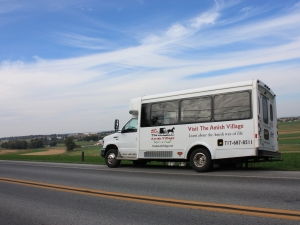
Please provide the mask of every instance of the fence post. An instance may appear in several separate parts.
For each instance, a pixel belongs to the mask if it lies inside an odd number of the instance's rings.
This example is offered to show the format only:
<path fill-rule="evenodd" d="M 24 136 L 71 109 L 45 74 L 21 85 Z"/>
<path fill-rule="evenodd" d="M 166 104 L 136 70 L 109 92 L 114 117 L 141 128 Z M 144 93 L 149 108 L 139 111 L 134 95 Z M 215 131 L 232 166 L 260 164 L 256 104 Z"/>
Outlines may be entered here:
<path fill-rule="evenodd" d="M 84 162 L 84 151 L 82 151 L 82 162 Z"/>

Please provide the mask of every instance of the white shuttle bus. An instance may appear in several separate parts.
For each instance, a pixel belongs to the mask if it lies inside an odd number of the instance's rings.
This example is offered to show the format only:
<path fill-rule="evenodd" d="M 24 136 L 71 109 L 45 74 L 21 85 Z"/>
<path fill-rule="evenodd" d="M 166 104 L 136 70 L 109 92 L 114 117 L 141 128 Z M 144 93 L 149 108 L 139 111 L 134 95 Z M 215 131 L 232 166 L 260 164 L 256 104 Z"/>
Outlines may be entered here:
<path fill-rule="evenodd" d="M 119 120 L 114 121 L 116 133 L 105 137 L 101 154 L 105 159 L 107 166 L 113 168 L 119 166 L 121 160 L 132 160 L 135 165 L 143 165 L 150 161 L 173 162 L 188 162 L 193 169 L 199 172 L 207 171 L 214 166 L 224 166 L 228 165 L 241 166 L 244 162 L 247 167 L 249 162 L 260 162 L 274 160 L 281 160 L 281 155 L 278 151 L 278 138 L 275 94 L 268 86 L 259 80 L 249 81 L 229 84 L 174 92 L 147 96 L 131 99 L 128 111 L 133 116 L 119 131 Z"/>

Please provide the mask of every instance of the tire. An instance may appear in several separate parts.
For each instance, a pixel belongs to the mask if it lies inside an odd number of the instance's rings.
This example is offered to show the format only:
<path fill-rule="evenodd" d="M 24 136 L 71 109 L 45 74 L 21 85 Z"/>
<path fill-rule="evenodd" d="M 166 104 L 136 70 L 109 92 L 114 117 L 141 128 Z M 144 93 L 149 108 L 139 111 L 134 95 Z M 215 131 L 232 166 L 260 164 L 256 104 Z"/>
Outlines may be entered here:
<path fill-rule="evenodd" d="M 115 168 L 119 166 L 121 162 L 121 160 L 117 160 L 118 150 L 114 149 L 112 149 L 108 151 L 105 156 L 105 161 L 107 166 L 111 168 Z"/>
<path fill-rule="evenodd" d="M 193 169 L 198 172 L 205 172 L 211 169 L 212 166 L 212 162 L 210 153 L 205 149 L 198 148 L 200 149 L 195 149 L 190 156 L 190 164 Z"/>
<path fill-rule="evenodd" d="M 147 162 L 146 160 L 134 160 L 132 161 L 134 165 L 134 166 L 141 167 L 142 167 L 146 166 Z"/>

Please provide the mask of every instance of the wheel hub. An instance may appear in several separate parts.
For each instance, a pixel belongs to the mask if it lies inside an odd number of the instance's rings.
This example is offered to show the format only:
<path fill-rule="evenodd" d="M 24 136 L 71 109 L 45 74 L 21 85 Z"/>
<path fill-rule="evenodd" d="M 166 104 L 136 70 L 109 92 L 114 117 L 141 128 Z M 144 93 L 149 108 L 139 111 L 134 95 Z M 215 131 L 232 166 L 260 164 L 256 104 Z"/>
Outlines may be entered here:
<path fill-rule="evenodd" d="M 116 158 L 115 154 L 113 153 L 112 153 L 108 155 L 107 160 L 107 161 L 109 164 L 113 164 L 115 162 Z"/>
<path fill-rule="evenodd" d="M 197 167 L 203 167 L 206 163 L 206 156 L 202 153 L 199 153 L 195 154 L 195 155 L 193 159 L 194 163 Z"/>

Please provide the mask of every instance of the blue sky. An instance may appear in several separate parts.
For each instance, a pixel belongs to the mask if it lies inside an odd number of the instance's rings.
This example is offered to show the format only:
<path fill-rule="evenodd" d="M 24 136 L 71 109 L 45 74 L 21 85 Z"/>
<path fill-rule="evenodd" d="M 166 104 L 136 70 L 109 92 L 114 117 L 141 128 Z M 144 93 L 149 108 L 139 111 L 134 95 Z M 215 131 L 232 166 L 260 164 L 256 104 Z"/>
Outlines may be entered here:
<path fill-rule="evenodd" d="M 129 118 L 128 107 L 131 98 L 147 95 L 253 79 L 260 79 L 273 89 L 277 96 L 277 116 L 300 116 L 300 1 L 292 0 L 247 1 L 237 0 L 228 1 L 214 0 L 159 1 L 153 0 L 54 0 L 50 1 L 32 0 L 0 0 L 0 77 L 1 81 L 0 96 L 0 137 L 39 134 L 90 132 L 113 129 L 114 119 L 119 118 L 122 125 Z"/>

